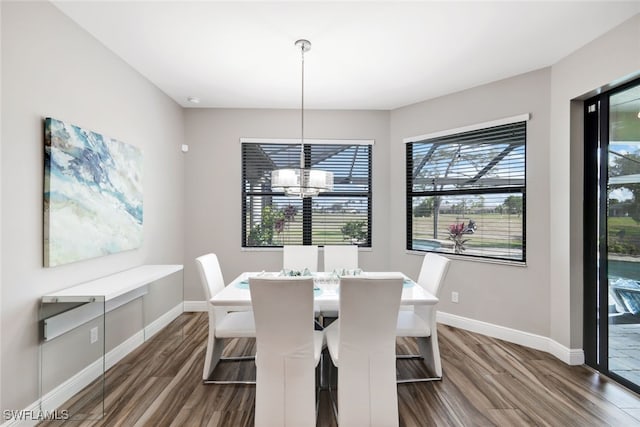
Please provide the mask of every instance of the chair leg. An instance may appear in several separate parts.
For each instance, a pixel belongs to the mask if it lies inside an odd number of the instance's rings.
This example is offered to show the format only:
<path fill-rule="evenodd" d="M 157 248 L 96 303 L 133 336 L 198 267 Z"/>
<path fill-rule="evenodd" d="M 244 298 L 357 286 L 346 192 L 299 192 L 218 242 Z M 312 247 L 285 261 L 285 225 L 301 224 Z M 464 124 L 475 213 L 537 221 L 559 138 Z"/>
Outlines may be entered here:
<path fill-rule="evenodd" d="M 330 386 L 330 377 L 332 364 L 328 349 L 324 348 L 321 353 L 320 368 L 320 390 L 327 390 Z"/>
<path fill-rule="evenodd" d="M 439 350 L 437 338 L 437 331 L 429 337 L 417 337 L 416 340 L 421 354 L 396 355 L 397 360 L 418 359 L 422 359 L 427 367 L 431 369 L 436 375 L 432 377 L 424 377 L 401 379 L 397 379 L 397 384 L 438 381 L 442 380 L 442 370 Z"/>
<path fill-rule="evenodd" d="M 333 378 L 334 370 L 337 374 L 337 367 L 334 366 L 333 363 L 330 363 L 328 369 L 328 388 L 329 398 L 336 424 L 338 424 L 338 416 L 337 399 L 333 392 L 332 383 L 333 385 Z"/>
<path fill-rule="evenodd" d="M 211 328 L 210 327 L 205 357 L 203 372 L 203 381 L 205 381 L 210 377 L 221 358 L 222 353 L 224 345 L 224 340 L 216 338 Z"/>
<path fill-rule="evenodd" d="M 209 338 L 205 358 L 203 373 L 203 384 L 255 384 L 255 381 L 239 381 L 231 380 L 227 381 L 210 379 L 215 369 L 220 362 L 242 361 L 255 360 L 255 356 L 241 356 L 223 357 L 221 356 L 224 346 L 224 339 L 218 338 L 209 333 Z"/>
<path fill-rule="evenodd" d="M 227 381 L 221 380 L 207 380 L 202 382 L 204 383 L 202 384 L 208 385 L 212 384 L 221 385 L 256 385 L 256 381 L 247 381 L 231 380 Z"/>
<path fill-rule="evenodd" d="M 255 385 L 257 381 L 253 380 L 217 380 L 208 378 L 203 380 L 203 384 L 216 384 L 227 385 L 231 384 L 240 385 Z M 244 361 L 255 360 L 255 356 L 235 356 L 231 357 L 221 357 L 218 362 L 225 362 Z"/>
<path fill-rule="evenodd" d="M 434 329 L 430 337 L 421 337 L 417 339 L 418 346 L 426 364 L 432 369 L 436 377 L 442 377 L 442 372 L 441 361 L 438 343 L 437 330 Z"/>
<path fill-rule="evenodd" d="M 399 379 L 395 382 L 398 384 L 404 384 L 413 383 L 424 382 L 441 381 L 443 377 L 426 377 L 422 378 L 417 378 Z"/>
<path fill-rule="evenodd" d="M 315 409 L 316 415 L 316 421 L 318 418 L 319 411 L 320 395 L 322 387 L 322 382 L 324 358 L 324 354 L 322 352 L 320 356 L 319 366 L 316 366 L 315 375 L 316 373 L 316 388 L 315 386 L 316 394 L 316 405 Z"/>

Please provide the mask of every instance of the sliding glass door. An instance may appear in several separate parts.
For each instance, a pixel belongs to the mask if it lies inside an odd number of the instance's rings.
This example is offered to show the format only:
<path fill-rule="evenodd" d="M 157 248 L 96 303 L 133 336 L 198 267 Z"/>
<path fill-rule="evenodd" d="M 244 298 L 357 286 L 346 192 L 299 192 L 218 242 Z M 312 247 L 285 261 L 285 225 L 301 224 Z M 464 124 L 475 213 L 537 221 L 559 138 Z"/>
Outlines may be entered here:
<path fill-rule="evenodd" d="M 591 99 L 585 103 L 585 323 L 585 356 L 588 364 L 635 389 L 640 391 L 640 81 L 636 81 Z"/>

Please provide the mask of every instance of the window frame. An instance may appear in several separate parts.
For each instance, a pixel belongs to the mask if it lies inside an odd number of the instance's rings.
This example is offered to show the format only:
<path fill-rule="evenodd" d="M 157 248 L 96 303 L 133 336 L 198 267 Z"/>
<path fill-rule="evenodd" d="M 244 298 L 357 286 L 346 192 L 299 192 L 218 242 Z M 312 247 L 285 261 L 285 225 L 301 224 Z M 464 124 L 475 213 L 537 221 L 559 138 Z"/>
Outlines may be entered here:
<path fill-rule="evenodd" d="M 526 246 L 527 176 L 527 155 L 528 125 L 531 115 L 527 113 L 515 116 L 432 133 L 406 138 L 402 140 L 405 144 L 406 215 L 406 251 L 413 253 L 421 253 L 432 252 L 449 256 L 464 257 L 464 259 L 520 265 L 526 265 L 527 253 Z M 505 257 L 463 253 L 458 254 L 436 250 L 422 249 L 414 249 L 413 244 L 413 200 L 417 197 L 426 197 L 460 195 L 478 196 L 487 194 L 522 194 L 522 255 L 521 259 Z M 474 131 L 479 131 L 505 125 L 515 124 L 521 122 L 525 122 L 524 145 L 524 183 L 521 187 L 505 186 L 499 186 L 478 188 L 414 191 L 413 166 L 414 166 L 413 149 L 414 144 L 428 144 L 432 140 L 443 137 L 450 137 Z"/>
<path fill-rule="evenodd" d="M 322 244 L 313 242 L 313 200 L 320 198 L 326 199 L 352 197 L 366 197 L 367 203 L 367 242 L 358 245 L 358 247 L 372 249 L 372 227 L 373 193 L 372 183 L 373 179 L 373 148 L 376 140 L 364 139 L 310 139 L 304 138 L 305 167 L 311 167 L 312 145 L 331 145 L 338 146 L 343 145 L 354 146 L 358 145 L 367 146 L 369 150 L 367 166 L 368 172 L 367 192 L 355 191 L 350 192 L 342 191 L 336 191 L 321 193 L 317 196 L 304 198 L 301 203 L 302 227 L 302 242 L 297 242 L 293 244 L 325 246 Z M 240 138 L 241 148 L 241 222 L 241 250 L 263 250 L 283 248 L 283 245 L 258 245 L 252 246 L 248 244 L 247 207 L 247 198 L 253 196 L 286 197 L 284 192 L 277 192 L 247 191 L 245 187 L 245 165 L 244 144 L 251 144 L 263 145 L 268 144 L 283 144 L 300 147 L 301 142 L 299 138 L 290 139 L 248 138 Z M 351 243 L 343 243 L 347 245 Z"/>

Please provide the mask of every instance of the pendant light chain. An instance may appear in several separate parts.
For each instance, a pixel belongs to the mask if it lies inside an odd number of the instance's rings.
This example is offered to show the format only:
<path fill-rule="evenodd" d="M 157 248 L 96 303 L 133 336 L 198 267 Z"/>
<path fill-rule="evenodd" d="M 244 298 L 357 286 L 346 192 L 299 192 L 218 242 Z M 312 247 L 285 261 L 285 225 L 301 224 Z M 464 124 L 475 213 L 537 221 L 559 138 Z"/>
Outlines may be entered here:
<path fill-rule="evenodd" d="M 305 96 L 305 73 L 304 54 L 311 49 L 311 43 L 305 39 L 295 41 L 295 45 L 301 49 L 301 114 L 300 163 L 298 169 L 288 168 L 276 169 L 271 172 L 271 180 L 272 190 L 276 192 L 283 191 L 286 196 L 294 196 L 302 198 L 316 196 L 320 193 L 333 190 L 333 172 L 315 169 L 311 169 L 312 163 L 310 159 L 309 164 L 309 168 L 306 167 L 305 143 L 304 139 L 305 123 L 305 106 L 304 102 Z"/>
<path fill-rule="evenodd" d="M 304 60 L 305 44 L 301 43 L 300 45 L 301 49 L 301 80 L 302 84 L 301 93 L 301 152 L 300 165 L 301 169 L 305 169 L 304 156 L 304 72 L 305 68 L 304 64 Z M 305 175 L 301 174 L 301 178 Z M 304 187 L 304 183 L 302 183 L 302 187 Z"/>

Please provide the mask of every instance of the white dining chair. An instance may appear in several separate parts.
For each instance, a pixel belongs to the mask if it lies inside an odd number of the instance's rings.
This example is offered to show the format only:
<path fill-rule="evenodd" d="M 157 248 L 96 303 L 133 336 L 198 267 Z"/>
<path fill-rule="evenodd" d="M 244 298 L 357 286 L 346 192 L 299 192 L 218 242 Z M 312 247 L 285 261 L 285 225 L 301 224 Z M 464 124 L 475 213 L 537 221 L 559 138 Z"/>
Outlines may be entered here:
<path fill-rule="evenodd" d="M 299 271 L 301 272 L 307 269 L 311 272 L 318 272 L 318 246 L 312 245 L 285 245 L 283 248 L 283 269 L 290 270 Z"/>
<path fill-rule="evenodd" d="M 341 427 L 377 426 L 382 427 L 398 426 L 399 422 L 396 375 L 395 329 L 402 292 L 403 280 L 401 274 L 384 277 L 343 277 L 340 282 L 340 314 L 337 320 L 325 329 L 327 345 L 333 363 L 337 368 L 338 379 L 337 383 L 338 401 L 337 415 L 338 423 Z"/>
<path fill-rule="evenodd" d="M 416 305 L 407 310 L 399 310 L 396 333 L 398 337 L 415 337 L 421 354 L 403 355 L 398 355 L 398 359 L 423 359 L 425 364 L 433 371 L 434 376 L 403 379 L 399 379 L 397 383 L 404 383 L 440 380 L 442 376 L 442 368 L 438 342 L 436 318 L 436 306 Z M 443 256 L 433 253 L 427 253 L 424 257 L 417 283 L 434 296 L 438 297 L 448 271 L 450 260 Z"/>
<path fill-rule="evenodd" d="M 231 338 L 255 338 L 256 334 L 253 311 L 229 311 L 225 308 L 215 307 L 207 303 L 209 322 L 208 339 L 203 372 L 203 382 L 209 384 L 251 384 L 256 382 L 250 381 L 225 381 L 209 379 L 215 368 L 220 361 L 237 361 L 252 360 L 253 356 L 222 357 L 222 352 L 224 348 L 224 340 Z M 196 258 L 196 263 L 207 302 L 218 292 L 224 288 L 224 280 L 217 256 L 213 252 Z"/>
<path fill-rule="evenodd" d="M 354 245 L 325 245 L 323 250 L 324 254 L 324 272 L 331 272 L 345 270 L 352 270 L 358 268 L 358 246 Z"/>
<path fill-rule="evenodd" d="M 313 316 L 314 283 L 312 278 L 289 277 L 257 278 L 251 277 L 249 281 L 252 304 L 256 321 L 256 380 L 255 427 L 280 426 L 316 426 L 316 416 L 315 369 L 319 362 L 324 342 L 324 332 L 314 331 Z"/>

